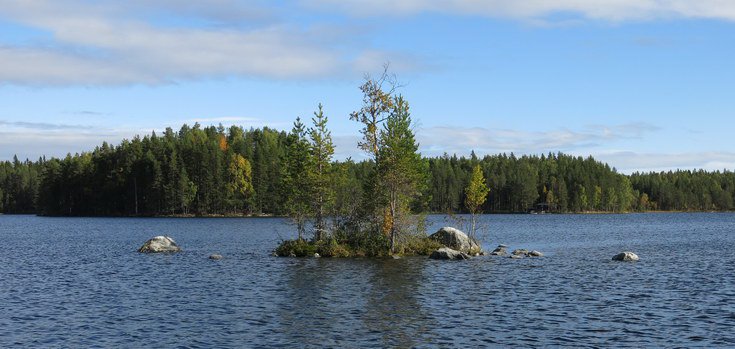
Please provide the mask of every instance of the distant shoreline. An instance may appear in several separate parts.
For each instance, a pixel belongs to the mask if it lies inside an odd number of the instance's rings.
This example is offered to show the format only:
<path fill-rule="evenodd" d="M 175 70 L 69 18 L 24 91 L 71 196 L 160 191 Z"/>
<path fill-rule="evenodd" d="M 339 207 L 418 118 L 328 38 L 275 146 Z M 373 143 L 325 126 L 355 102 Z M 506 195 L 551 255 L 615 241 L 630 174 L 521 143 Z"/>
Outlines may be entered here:
<path fill-rule="evenodd" d="M 180 218 L 184 219 L 195 218 L 207 218 L 211 219 L 222 218 L 289 218 L 286 216 L 275 215 L 269 214 L 212 214 L 202 215 L 186 214 L 164 215 L 82 215 L 78 216 L 60 215 L 41 215 L 33 213 L 0 213 L 0 215 L 13 216 L 31 215 L 40 217 L 61 218 Z M 532 216 L 541 215 L 597 215 L 628 214 L 655 214 L 678 213 L 735 213 L 735 211 L 658 211 L 632 212 L 618 212 L 596 211 L 553 213 L 546 212 L 542 213 L 506 212 L 483 213 L 482 216 L 503 215 L 528 215 Z M 433 212 L 426 215 L 443 215 L 447 216 L 458 215 L 469 215 L 466 213 L 456 213 L 452 214 Z"/>

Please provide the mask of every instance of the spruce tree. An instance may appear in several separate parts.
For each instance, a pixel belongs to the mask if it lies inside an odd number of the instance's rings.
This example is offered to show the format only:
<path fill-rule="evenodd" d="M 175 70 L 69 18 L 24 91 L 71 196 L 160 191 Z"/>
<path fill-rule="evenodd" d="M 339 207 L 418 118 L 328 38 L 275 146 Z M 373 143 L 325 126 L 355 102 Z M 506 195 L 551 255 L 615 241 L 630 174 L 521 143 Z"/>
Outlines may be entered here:
<path fill-rule="evenodd" d="M 413 133 L 408 103 L 400 96 L 394 98 L 394 108 L 386 121 L 383 129 L 380 134 L 380 144 L 378 156 L 377 177 L 382 196 L 388 206 L 384 211 L 385 218 L 383 228 L 389 235 L 391 253 L 396 253 L 398 235 L 407 229 L 401 223 L 404 216 L 410 213 L 410 202 L 421 195 L 426 181 L 427 164 L 422 159 Z"/>
<path fill-rule="evenodd" d="M 287 145 L 284 176 L 283 195 L 285 199 L 284 209 L 286 214 L 291 218 L 296 225 L 298 236 L 298 240 L 303 240 L 306 232 L 306 223 L 312 212 L 311 205 L 311 194 L 312 188 L 310 182 L 311 177 L 309 173 L 312 161 L 309 142 L 307 138 L 305 127 L 300 118 L 297 118 L 287 140 Z"/>
<path fill-rule="evenodd" d="M 319 241 L 324 237 L 327 231 L 326 222 L 326 217 L 334 199 L 333 188 L 331 184 L 332 174 L 331 168 L 334 151 L 334 146 L 332 142 L 331 133 L 327 128 L 327 124 L 328 118 L 323 114 L 323 105 L 319 103 L 317 111 L 312 119 L 313 127 L 309 129 L 310 145 L 312 164 L 310 173 L 312 187 L 315 236 L 315 240 Z"/>

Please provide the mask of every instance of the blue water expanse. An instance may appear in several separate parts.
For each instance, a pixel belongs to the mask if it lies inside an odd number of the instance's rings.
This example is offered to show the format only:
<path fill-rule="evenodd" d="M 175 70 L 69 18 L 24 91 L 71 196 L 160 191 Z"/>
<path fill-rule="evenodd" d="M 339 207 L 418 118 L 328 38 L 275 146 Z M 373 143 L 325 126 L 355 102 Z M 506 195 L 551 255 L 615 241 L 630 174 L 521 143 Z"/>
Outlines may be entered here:
<path fill-rule="evenodd" d="M 292 228 L 281 218 L 226 219 L 50 218 L 30 216 L 0 216 L 0 347 L 206 348 L 213 347 L 502 347 L 509 346 L 532 347 L 555 346 L 584 347 L 735 347 L 735 213 L 679 213 L 673 214 L 581 215 L 483 215 L 486 250 L 500 243 L 543 251 L 545 257 L 519 260 L 485 256 L 466 261 L 436 261 L 421 257 L 397 259 L 274 258 L 269 254 L 281 238 L 292 238 Z M 147 238 L 161 234 L 173 236 L 185 251 L 172 255 L 140 254 L 135 251 Z M 638 263 L 612 262 L 612 255 L 630 249 L 642 257 Z M 431 230 L 450 223 L 442 216 L 429 216 Z M 213 253 L 221 253 L 225 259 L 215 262 L 206 258 Z"/>

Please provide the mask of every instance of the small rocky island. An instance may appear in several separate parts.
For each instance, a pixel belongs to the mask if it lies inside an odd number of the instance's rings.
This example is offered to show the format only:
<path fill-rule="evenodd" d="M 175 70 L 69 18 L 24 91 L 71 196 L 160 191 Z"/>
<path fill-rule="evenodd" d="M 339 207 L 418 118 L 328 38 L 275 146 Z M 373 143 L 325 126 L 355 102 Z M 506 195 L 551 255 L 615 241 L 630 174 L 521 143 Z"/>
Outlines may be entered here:
<path fill-rule="evenodd" d="M 138 252 L 143 253 L 170 253 L 179 252 L 182 250 L 171 237 L 167 236 L 155 236 L 144 243 L 138 250 Z"/>
<path fill-rule="evenodd" d="M 620 261 L 631 262 L 638 261 L 639 259 L 638 255 L 632 252 L 626 251 L 627 252 L 622 252 L 612 257 L 613 262 L 614 261 Z"/>
<path fill-rule="evenodd" d="M 471 238 L 463 232 L 453 227 L 444 227 L 428 237 L 430 239 L 438 242 L 444 246 L 432 252 L 429 257 L 432 259 L 446 259 L 450 260 L 459 259 L 468 259 L 472 256 L 478 256 L 484 254 L 481 247 L 475 239 Z"/>

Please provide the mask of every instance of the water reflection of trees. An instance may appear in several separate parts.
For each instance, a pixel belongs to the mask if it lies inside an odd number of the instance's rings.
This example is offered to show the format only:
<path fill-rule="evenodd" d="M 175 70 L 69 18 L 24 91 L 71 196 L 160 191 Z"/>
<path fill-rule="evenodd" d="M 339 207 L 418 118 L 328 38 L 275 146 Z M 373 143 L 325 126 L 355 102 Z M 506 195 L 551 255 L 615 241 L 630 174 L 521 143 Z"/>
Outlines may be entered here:
<path fill-rule="evenodd" d="M 424 281 L 424 265 L 427 261 L 423 258 L 389 259 L 292 259 L 284 268 L 280 287 L 284 296 L 278 308 L 278 326 L 272 330 L 278 331 L 279 342 L 270 344 L 305 347 L 334 347 L 357 346 L 388 347 L 414 347 L 431 341 L 430 329 L 434 326 L 431 317 L 424 313 L 419 288 Z"/>
<path fill-rule="evenodd" d="M 330 262 L 317 259 L 292 259 L 284 268 L 283 281 L 281 286 L 285 294 L 278 309 L 279 313 L 279 336 L 288 347 L 320 347 L 336 344 L 329 334 L 334 333 L 332 317 L 334 312 L 334 307 L 328 293 L 333 292 L 331 284 L 335 273 Z"/>
<path fill-rule="evenodd" d="M 408 258 L 399 260 L 376 260 L 370 280 L 371 289 L 368 294 L 366 311 L 362 320 L 367 330 L 371 333 L 379 333 L 382 347 L 412 347 L 430 342 L 430 331 L 433 319 L 424 312 L 419 288 L 424 281 L 424 267 L 427 259 L 421 258 Z"/>

